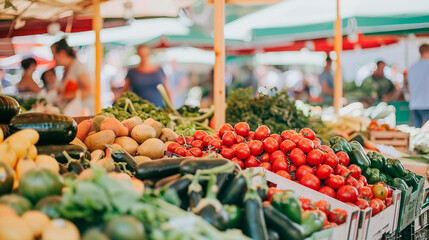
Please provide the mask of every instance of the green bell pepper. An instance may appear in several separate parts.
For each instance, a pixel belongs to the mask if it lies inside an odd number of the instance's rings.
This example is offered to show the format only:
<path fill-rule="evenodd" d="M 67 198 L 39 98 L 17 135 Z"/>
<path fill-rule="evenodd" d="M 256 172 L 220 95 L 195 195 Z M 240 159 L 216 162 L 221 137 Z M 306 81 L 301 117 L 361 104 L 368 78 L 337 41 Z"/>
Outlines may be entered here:
<path fill-rule="evenodd" d="M 380 182 L 380 170 L 379 170 L 375 168 L 368 168 L 364 170 L 363 175 L 366 177 L 368 184 L 374 184 Z"/>
<path fill-rule="evenodd" d="M 241 221 L 242 215 L 242 210 L 238 207 L 235 205 L 223 205 L 224 210 L 227 212 L 229 220 L 228 227 L 229 228 L 238 228 Z"/>
<path fill-rule="evenodd" d="M 384 172 L 380 172 L 380 181 L 386 183 L 386 184 L 390 184 L 392 180 L 392 177 L 388 174 Z"/>
<path fill-rule="evenodd" d="M 400 160 L 396 159 L 392 159 L 388 158 L 383 169 L 383 171 L 387 173 L 394 178 L 400 178 L 404 176 L 407 172 Z"/>
<path fill-rule="evenodd" d="M 301 226 L 302 226 L 304 230 L 305 236 L 309 236 L 313 233 L 323 228 L 324 222 L 324 218 L 321 214 L 314 211 L 305 211 L 302 218 L 302 222 Z"/>
<path fill-rule="evenodd" d="M 371 168 L 376 168 L 380 170 L 382 170 L 385 164 L 385 159 L 383 155 L 377 152 L 373 151 L 367 153 L 367 157 L 370 159 L 371 163 Z"/>
<path fill-rule="evenodd" d="M 277 192 L 272 196 L 271 201 L 271 205 L 276 209 L 284 214 L 288 217 L 293 221 L 297 223 L 301 223 L 302 212 L 301 205 L 301 204 L 298 198 L 293 191 L 288 190 L 284 190 L 286 191 Z"/>
<path fill-rule="evenodd" d="M 352 150 L 352 149 L 350 145 L 344 138 L 337 136 L 332 138 L 331 137 L 330 142 L 331 148 L 333 149 L 335 153 L 342 151 L 348 153 L 346 154 L 351 154 Z"/>
<path fill-rule="evenodd" d="M 413 187 L 413 192 L 416 188 L 417 189 L 419 181 L 417 177 L 416 178 L 416 174 L 408 170 L 407 171 L 407 172 L 402 178 L 406 183 L 408 187 Z"/>
<path fill-rule="evenodd" d="M 396 188 L 400 190 L 406 191 L 408 187 L 406 183 L 403 179 L 399 178 L 393 178 L 393 180 L 391 182 L 391 186 Z"/>

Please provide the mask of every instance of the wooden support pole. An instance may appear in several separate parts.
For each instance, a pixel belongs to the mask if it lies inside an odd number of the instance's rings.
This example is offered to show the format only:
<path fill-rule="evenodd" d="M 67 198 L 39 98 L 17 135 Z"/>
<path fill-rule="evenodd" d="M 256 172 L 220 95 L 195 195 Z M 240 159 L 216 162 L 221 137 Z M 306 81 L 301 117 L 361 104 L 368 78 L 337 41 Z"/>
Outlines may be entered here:
<path fill-rule="evenodd" d="M 96 114 L 101 112 L 101 64 L 103 55 L 103 51 L 101 42 L 100 37 L 100 32 L 102 28 L 102 21 L 100 13 L 100 0 L 93 0 L 93 29 L 95 32 L 95 96 L 94 94 L 95 100 L 95 112 Z"/>
<path fill-rule="evenodd" d="M 225 95 L 225 51 L 224 28 L 225 18 L 225 0 L 214 0 L 214 45 L 215 61 L 213 83 L 214 85 L 213 90 L 215 110 L 214 116 L 215 122 L 215 130 L 218 130 L 225 122 L 225 112 L 226 108 Z"/>
<path fill-rule="evenodd" d="M 340 16 L 339 6 L 339 0 L 336 0 L 336 13 L 335 32 L 334 45 L 334 49 L 336 53 L 336 68 L 334 82 L 334 103 L 335 113 L 338 114 L 340 109 L 342 106 L 343 86 L 341 68 L 341 62 L 342 40 L 342 24 Z"/>

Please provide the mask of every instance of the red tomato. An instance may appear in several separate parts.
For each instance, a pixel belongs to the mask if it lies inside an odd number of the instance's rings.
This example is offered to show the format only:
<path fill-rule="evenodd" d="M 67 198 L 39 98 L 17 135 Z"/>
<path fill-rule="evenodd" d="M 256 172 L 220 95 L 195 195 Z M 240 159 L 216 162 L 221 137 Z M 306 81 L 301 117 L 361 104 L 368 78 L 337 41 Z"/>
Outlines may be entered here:
<path fill-rule="evenodd" d="M 367 180 L 362 174 L 359 178 L 359 181 L 362 181 L 365 187 L 367 184 Z"/>
<path fill-rule="evenodd" d="M 292 165 L 291 163 L 289 167 L 290 171 L 291 172 L 296 172 L 297 168 L 295 164 L 294 166 L 293 162 Z"/>
<path fill-rule="evenodd" d="M 232 131 L 234 130 L 233 127 L 229 124 L 224 124 L 224 126 L 223 124 L 219 130 L 219 135 L 221 138 L 224 134 L 225 133 L 228 131 Z"/>
<path fill-rule="evenodd" d="M 202 153 L 201 149 L 194 147 L 188 150 L 188 151 L 192 156 L 197 157 L 201 157 L 203 153 Z"/>
<path fill-rule="evenodd" d="M 366 186 L 365 186 L 358 189 L 358 193 L 360 198 L 366 198 L 371 199 L 373 198 L 373 194 L 371 188 Z"/>
<path fill-rule="evenodd" d="M 245 142 L 245 141 L 244 137 L 240 136 L 237 136 L 236 144 L 237 142 L 237 144 Z"/>
<path fill-rule="evenodd" d="M 221 138 L 219 134 L 215 134 L 214 136 L 213 134 L 213 138 L 216 139 L 221 140 Z"/>
<path fill-rule="evenodd" d="M 328 219 L 330 222 L 334 222 L 338 224 L 341 224 L 345 222 L 347 218 L 347 211 L 346 211 L 342 209 L 336 208 L 329 212 L 328 217 Z"/>
<path fill-rule="evenodd" d="M 206 147 L 208 147 L 210 142 L 211 141 L 215 139 L 213 136 L 208 136 L 204 137 L 203 141 L 203 145 Z"/>
<path fill-rule="evenodd" d="M 343 172 L 343 169 L 347 169 L 345 166 L 341 165 L 337 165 L 334 169 L 334 174 L 339 175 L 342 170 Z"/>
<path fill-rule="evenodd" d="M 349 166 L 348 169 L 353 173 L 350 175 L 357 179 L 359 179 L 359 178 L 361 175 L 361 168 L 358 166 L 353 164 Z"/>
<path fill-rule="evenodd" d="M 306 174 L 301 178 L 300 183 L 305 186 L 317 191 L 320 189 L 321 182 L 320 181 L 314 174 Z"/>
<path fill-rule="evenodd" d="M 245 144 L 239 144 L 239 145 L 235 151 L 236 156 L 240 159 L 244 160 L 248 158 L 249 158 L 250 154 L 250 150 L 248 146 Z"/>
<path fill-rule="evenodd" d="M 263 142 L 265 152 L 270 153 L 271 153 L 279 149 L 279 145 L 277 141 L 273 138 L 272 137 L 268 137 L 264 139 Z"/>
<path fill-rule="evenodd" d="M 237 140 L 237 136 L 235 132 L 231 131 L 228 131 L 223 134 L 222 139 L 224 145 L 229 146 L 233 145 Z"/>
<path fill-rule="evenodd" d="M 186 144 L 191 145 L 194 140 L 194 138 L 192 137 L 186 137 Z"/>
<path fill-rule="evenodd" d="M 278 142 L 279 146 L 282 142 L 282 139 L 280 135 L 278 134 L 272 134 L 269 136 L 273 138 Z"/>
<path fill-rule="evenodd" d="M 192 147 L 195 147 L 201 149 L 199 150 L 204 150 L 204 148 L 203 141 L 201 140 L 194 140 L 191 144 Z"/>
<path fill-rule="evenodd" d="M 263 125 L 261 126 L 260 126 L 256 129 L 255 134 L 255 139 L 259 140 L 263 140 L 268 137 L 269 137 L 271 132 L 270 133 L 270 129 L 267 126 Z"/>
<path fill-rule="evenodd" d="M 323 163 L 324 159 L 324 154 L 321 150 L 317 149 L 313 149 L 307 154 L 307 158 L 306 159 L 309 165 L 314 166 L 316 166 Z M 304 138 L 303 140 L 305 140 Z"/>
<path fill-rule="evenodd" d="M 344 169 L 340 169 L 339 172 L 338 176 L 339 175 L 340 175 L 344 177 L 345 179 L 348 175 L 349 177 L 351 173 L 351 171 L 345 168 Z"/>
<path fill-rule="evenodd" d="M 324 225 L 323 228 L 324 229 L 337 227 L 339 225 L 337 223 L 333 222 L 328 222 L 328 224 Z"/>
<path fill-rule="evenodd" d="M 330 153 L 334 153 L 334 152 L 329 146 L 323 145 L 322 144 L 321 149 L 323 149 L 325 152 Z"/>
<path fill-rule="evenodd" d="M 244 164 L 242 160 L 236 157 L 234 157 L 234 158 L 230 160 L 233 162 L 235 162 L 242 170 L 244 168 Z"/>
<path fill-rule="evenodd" d="M 333 169 L 329 166 L 325 164 L 322 164 L 316 168 L 316 175 L 319 179 L 323 180 L 327 179 L 330 175 L 334 173 Z M 308 160 L 308 155 L 307 157 L 307 162 Z"/>
<path fill-rule="evenodd" d="M 261 141 L 257 140 L 251 140 L 249 143 L 249 148 L 252 155 L 259 156 L 261 153 L 262 155 L 263 149 L 263 143 Z"/>
<path fill-rule="evenodd" d="M 349 202 L 353 203 L 357 201 L 358 194 L 358 190 L 355 187 L 347 185 L 344 185 L 337 190 L 336 194 L 336 198 L 341 201 L 345 202 Z"/>
<path fill-rule="evenodd" d="M 260 167 L 262 167 L 269 171 L 271 171 L 271 164 L 267 162 L 262 162 L 264 163 L 260 163 L 259 166 Z"/>
<path fill-rule="evenodd" d="M 280 145 L 280 149 L 285 153 L 287 153 L 295 148 L 296 148 L 296 144 L 294 143 L 290 140 L 284 140 Z"/>
<path fill-rule="evenodd" d="M 324 158 L 323 163 L 332 167 L 333 168 L 335 168 L 338 164 L 339 161 L 337 157 L 334 153 L 326 153 L 324 156 Z"/>
<path fill-rule="evenodd" d="M 350 176 L 346 179 L 345 184 L 345 185 L 349 185 L 355 187 L 357 189 L 359 189 L 361 187 L 358 181 L 358 179 L 357 181 L 354 177 Z"/>
<path fill-rule="evenodd" d="M 180 156 L 185 156 L 187 151 L 186 150 L 184 147 L 180 146 L 181 147 L 177 147 L 174 152 L 176 154 Z"/>
<path fill-rule="evenodd" d="M 320 188 L 319 191 L 321 193 L 329 196 L 333 198 L 335 198 L 335 190 L 332 188 L 328 186 L 324 186 Z"/>
<path fill-rule="evenodd" d="M 339 160 L 339 164 L 346 166 L 348 166 L 350 162 L 350 159 L 347 153 L 343 152 L 340 152 L 336 153 L 336 155 L 337 156 Z"/>
<path fill-rule="evenodd" d="M 368 201 L 362 198 L 358 198 L 355 204 L 362 210 L 363 210 L 369 207 L 369 205 Z"/>
<path fill-rule="evenodd" d="M 208 148 L 213 151 L 219 150 L 221 148 L 222 144 L 222 140 L 214 139 L 210 141 L 209 144 Z"/>
<path fill-rule="evenodd" d="M 314 147 L 316 148 L 320 148 L 321 146 L 321 140 L 316 138 L 317 139 L 313 140 Z"/>
<path fill-rule="evenodd" d="M 301 149 L 297 148 L 296 148 L 292 150 L 289 155 L 289 158 L 292 162 L 294 164 L 297 166 L 300 166 L 306 164 L 306 157 L 304 153 Z"/>
<path fill-rule="evenodd" d="M 173 153 L 174 153 L 176 148 L 178 147 L 182 147 L 181 146 L 179 143 L 175 142 L 171 142 L 167 147 L 167 150 Z"/>
<path fill-rule="evenodd" d="M 378 198 L 374 198 L 374 200 L 378 202 L 381 207 L 381 211 L 383 211 L 386 207 L 386 206 L 383 200 L 382 200 Z"/>
<path fill-rule="evenodd" d="M 388 196 L 386 197 L 391 198 L 393 193 L 393 189 L 387 186 L 388 188 Z"/>
<path fill-rule="evenodd" d="M 288 170 L 288 166 L 286 162 L 282 161 L 277 161 L 273 163 L 272 164 L 272 168 L 273 172 L 277 172 L 281 170 L 287 171 Z"/>
<path fill-rule="evenodd" d="M 202 130 L 198 130 L 196 131 L 195 131 L 194 135 L 194 139 L 197 140 L 203 141 L 203 139 L 207 136 L 209 135 L 204 131 Z"/>
<path fill-rule="evenodd" d="M 226 148 L 222 149 L 220 153 L 223 157 L 227 159 L 231 159 L 235 157 L 235 153 L 233 149 L 229 148 Z"/>
<path fill-rule="evenodd" d="M 382 206 L 380 206 L 379 202 L 375 199 L 371 199 L 369 205 L 372 209 L 372 216 L 374 216 L 378 214 L 381 210 Z"/>
<path fill-rule="evenodd" d="M 265 153 L 260 157 L 260 161 L 263 162 L 269 162 L 270 160 L 270 154 L 266 153 Z"/>
<path fill-rule="evenodd" d="M 305 138 L 312 140 L 316 139 L 315 138 L 315 134 L 314 131 L 309 128 L 304 128 L 300 130 L 299 134 L 300 134 Z"/>
<path fill-rule="evenodd" d="M 236 148 L 237 150 L 238 144 L 234 144 L 229 147 L 229 148 L 233 149 L 235 152 Z"/>
<path fill-rule="evenodd" d="M 301 206 L 303 210 L 315 210 L 313 203 L 312 205 L 312 200 L 307 198 L 302 198 L 300 197 L 299 199 L 301 203 Z"/>
<path fill-rule="evenodd" d="M 255 132 L 249 132 L 249 133 L 246 138 L 248 139 L 246 140 L 254 140 L 255 138 Z"/>
<path fill-rule="evenodd" d="M 280 170 L 274 173 L 278 174 L 277 175 L 281 176 L 290 180 L 291 180 L 291 175 L 285 170 Z"/>
<path fill-rule="evenodd" d="M 272 196 L 273 196 L 275 192 L 281 191 L 275 187 L 270 187 L 267 192 L 267 201 L 270 201 Z"/>
<path fill-rule="evenodd" d="M 303 153 L 308 153 L 313 150 L 314 146 L 312 140 L 305 138 L 304 138 L 299 141 L 297 146 L 302 150 L 305 152 Z"/>
<path fill-rule="evenodd" d="M 374 198 L 378 198 L 382 200 L 386 199 L 388 195 L 389 190 L 387 188 L 383 183 L 377 183 L 372 187 L 372 191 Z"/>
<path fill-rule="evenodd" d="M 239 135 L 244 137 L 248 136 L 249 132 L 250 132 L 250 128 L 248 124 L 245 122 L 241 122 L 237 123 L 234 127 L 235 132 Z"/>
<path fill-rule="evenodd" d="M 298 181 L 300 181 L 304 175 L 305 176 L 307 174 L 314 174 L 314 171 L 310 166 L 306 165 L 301 165 L 301 167 L 300 165 L 296 171 L 296 177 Z"/>
<path fill-rule="evenodd" d="M 254 155 L 253 157 L 252 155 L 248 157 L 244 162 L 244 164 L 245 168 L 256 167 L 260 164 L 259 163 L 256 159 Z"/>
<path fill-rule="evenodd" d="M 326 181 L 327 181 L 327 185 L 333 188 L 334 189 L 338 189 L 344 185 L 345 183 L 345 181 L 343 177 L 339 175 L 330 175 Z"/>
<path fill-rule="evenodd" d="M 322 200 L 318 201 L 313 204 L 317 209 L 321 211 L 327 215 L 329 213 L 330 209 L 330 204 L 325 200 Z"/>
<path fill-rule="evenodd" d="M 181 144 L 179 145 L 184 145 L 185 143 L 185 138 L 182 136 L 181 136 L 176 139 L 176 143 Z"/>
<path fill-rule="evenodd" d="M 297 134 L 297 132 L 293 130 L 286 130 L 281 133 L 281 137 L 283 141 L 285 140 L 289 140 L 292 135 Z"/>
<path fill-rule="evenodd" d="M 286 154 L 280 150 L 278 150 L 274 151 L 274 152 L 270 154 L 270 161 L 271 163 L 275 162 L 278 158 L 286 158 Z"/>
<path fill-rule="evenodd" d="M 385 199 L 385 203 L 386 207 L 390 207 L 388 206 L 392 205 L 393 202 L 392 197 L 389 197 Z"/>
<path fill-rule="evenodd" d="M 298 134 L 295 134 L 291 136 L 290 139 L 290 140 L 296 144 L 297 146 L 299 142 L 299 141 L 304 138 L 302 135 Z"/>

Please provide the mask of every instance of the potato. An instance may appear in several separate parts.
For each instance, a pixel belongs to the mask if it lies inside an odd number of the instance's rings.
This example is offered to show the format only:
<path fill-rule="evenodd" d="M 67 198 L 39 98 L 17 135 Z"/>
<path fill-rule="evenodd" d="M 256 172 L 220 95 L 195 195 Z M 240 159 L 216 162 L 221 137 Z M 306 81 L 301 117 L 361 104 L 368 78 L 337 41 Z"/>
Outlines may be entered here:
<path fill-rule="evenodd" d="M 160 139 L 154 138 L 150 138 L 144 142 L 138 147 L 137 152 L 138 150 L 138 155 L 143 156 L 150 157 L 148 158 L 155 159 L 162 158 L 164 155 L 164 144 Z"/>
<path fill-rule="evenodd" d="M 131 137 L 135 140 L 140 144 L 150 138 L 155 138 L 156 134 L 155 130 L 150 126 L 146 124 L 142 124 L 134 127 L 131 133 Z"/>
<path fill-rule="evenodd" d="M 145 156 L 135 156 L 134 159 L 139 163 L 145 162 L 147 161 L 151 161 L 153 160 Z"/>
<path fill-rule="evenodd" d="M 115 138 L 115 133 L 111 130 L 104 130 L 99 132 L 98 132 L 88 136 L 85 140 L 85 144 L 91 152 L 97 149 L 99 149 L 103 150 L 107 147 L 103 146 L 106 144 L 111 144 L 114 142 Z"/>
<path fill-rule="evenodd" d="M 164 142 L 170 141 L 174 141 L 179 137 L 177 133 L 176 133 L 172 130 L 169 128 L 164 128 L 161 130 L 161 134 L 159 138 Z"/>
<path fill-rule="evenodd" d="M 43 168 L 53 171 L 55 173 L 59 173 L 59 165 L 56 159 L 51 156 L 42 154 L 43 155 L 39 155 L 36 157 L 35 164 L 40 167 Z"/>
<path fill-rule="evenodd" d="M 115 139 L 114 143 L 117 144 L 118 144 L 126 151 L 131 155 L 134 156 L 136 152 L 139 145 L 135 140 L 129 137 L 119 137 Z"/>
<path fill-rule="evenodd" d="M 136 116 L 133 117 L 122 121 L 122 123 L 123 125 L 128 128 L 129 132 L 130 134 L 132 130 L 135 126 L 140 125 L 143 123 L 142 119 L 140 117 Z"/>
<path fill-rule="evenodd" d="M 105 156 L 105 152 L 103 150 L 99 149 L 96 150 L 91 153 L 91 162 L 94 163 L 101 159 Z"/>
<path fill-rule="evenodd" d="M 71 142 L 70 143 L 70 144 L 80 146 L 84 148 L 86 150 L 87 150 L 87 146 L 78 138 L 73 138 L 75 139 Z"/>
<path fill-rule="evenodd" d="M 101 131 L 101 125 L 105 118 L 106 119 L 107 117 L 103 115 L 98 115 L 94 117 L 92 121 L 92 128 L 97 132 Z"/>
<path fill-rule="evenodd" d="M 155 119 L 149 118 L 144 121 L 144 124 L 146 124 L 152 127 L 152 129 L 153 127 L 156 133 L 156 136 L 154 137 L 158 138 L 160 137 L 163 126 L 162 123 L 159 122 L 154 120 Z"/>

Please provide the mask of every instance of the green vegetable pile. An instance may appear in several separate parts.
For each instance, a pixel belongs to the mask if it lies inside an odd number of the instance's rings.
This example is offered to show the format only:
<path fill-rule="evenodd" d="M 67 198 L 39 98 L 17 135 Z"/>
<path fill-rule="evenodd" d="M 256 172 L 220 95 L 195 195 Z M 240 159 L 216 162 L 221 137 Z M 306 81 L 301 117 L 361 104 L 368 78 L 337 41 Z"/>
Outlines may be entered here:
<path fill-rule="evenodd" d="M 156 107 L 151 103 L 138 97 L 135 93 L 129 92 L 125 92 L 112 107 L 109 107 L 102 110 L 105 113 L 110 113 L 114 115 L 118 120 L 122 121 L 126 119 L 130 118 L 134 116 L 139 116 L 143 121 L 148 118 L 152 118 L 157 121 L 161 122 L 164 126 L 168 126 L 168 125 L 171 120 L 167 113 L 166 113 L 161 109 Z"/>
<path fill-rule="evenodd" d="M 309 117 L 305 115 L 302 111 L 297 109 L 294 101 L 291 101 L 289 95 L 285 92 L 277 92 L 274 96 L 262 95 L 255 97 L 252 96 L 252 88 L 245 89 L 238 89 L 231 92 L 227 100 L 226 121 L 227 122 L 233 125 L 239 122 L 247 122 L 252 130 L 261 125 L 267 125 L 273 132 L 278 133 L 286 129 L 293 129 L 306 127 L 310 127 L 310 122 Z"/>

